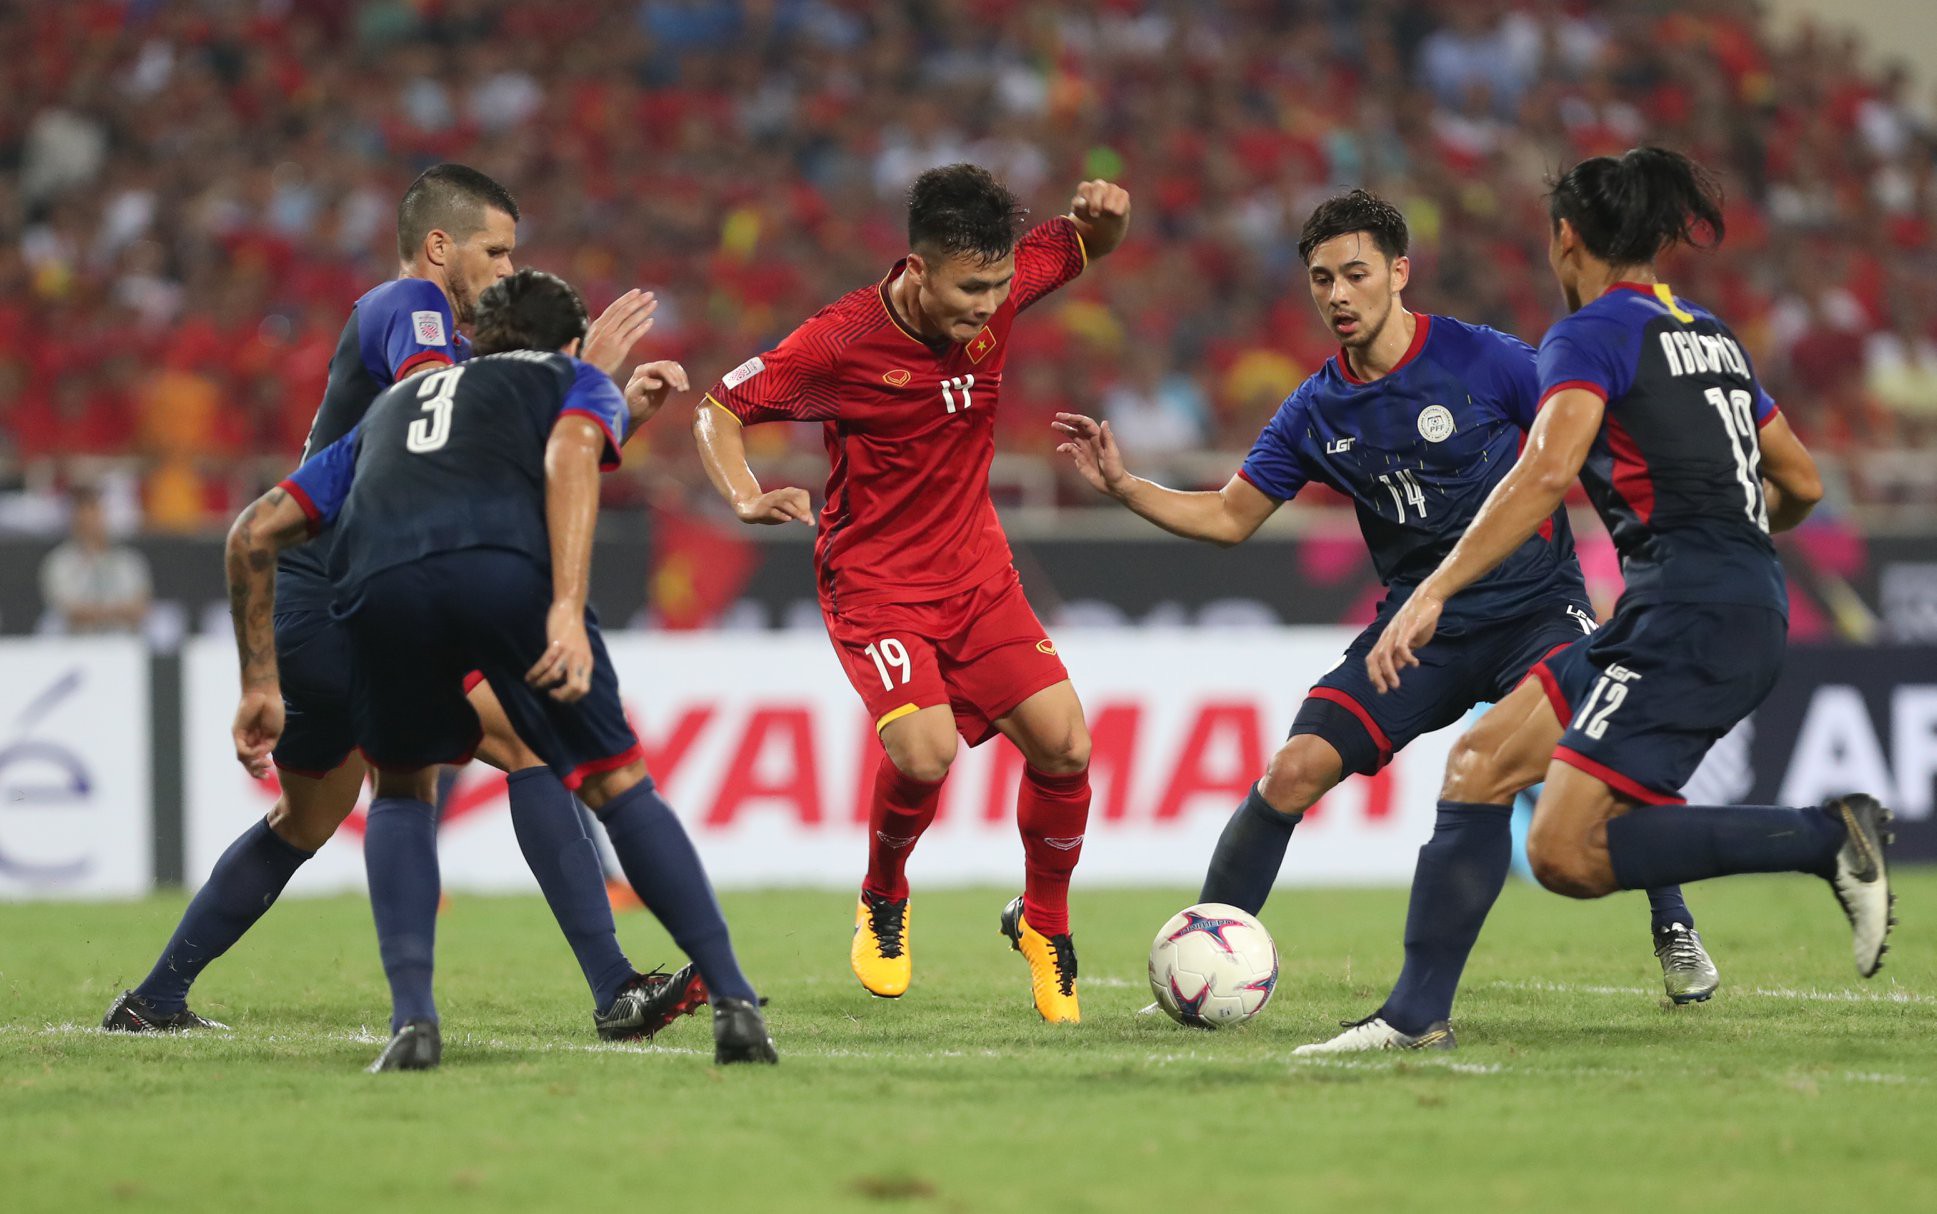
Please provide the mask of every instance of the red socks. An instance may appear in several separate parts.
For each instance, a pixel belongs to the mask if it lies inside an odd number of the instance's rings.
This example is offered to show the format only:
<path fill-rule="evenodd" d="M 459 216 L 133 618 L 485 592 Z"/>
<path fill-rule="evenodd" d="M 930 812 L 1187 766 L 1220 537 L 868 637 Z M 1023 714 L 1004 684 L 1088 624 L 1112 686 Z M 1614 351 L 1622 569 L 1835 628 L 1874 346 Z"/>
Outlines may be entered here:
<path fill-rule="evenodd" d="M 1069 931 L 1067 901 L 1069 879 L 1080 857 L 1091 794 L 1087 769 L 1068 775 L 1050 775 L 1025 765 L 1017 802 L 1017 819 L 1025 854 L 1024 912 L 1031 927 L 1045 935 L 1059 935 Z M 884 754 L 877 770 L 870 806 L 869 866 L 862 890 L 877 897 L 900 899 L 909 895 L 905 866 L 916 841 L 934 820 L 943 784 L 917 781 L 905 775 Z"/>
<path fill-rule="evenodd" d="M 1043 935 L 1052 936 L 1069 932 L 1067 899 L 1070 877 L 1080 857 L 1091 794 L 1087 769 L 1067 775 L 1049 775 L 1026 765 L 1018 795 L 1017 816 L 1025 853 L 1024 913 L 1030 926 Z"/>
<path fill-rule="evenodd" d="M 877 770 L 870 806 L 869 866 L 862 890 L 879 898 L 902 899 L 910 895 L 904 867 L 916 841 L 934 820 L 943 784 L 918 781 L 903 774 L 884 753 Z"/>

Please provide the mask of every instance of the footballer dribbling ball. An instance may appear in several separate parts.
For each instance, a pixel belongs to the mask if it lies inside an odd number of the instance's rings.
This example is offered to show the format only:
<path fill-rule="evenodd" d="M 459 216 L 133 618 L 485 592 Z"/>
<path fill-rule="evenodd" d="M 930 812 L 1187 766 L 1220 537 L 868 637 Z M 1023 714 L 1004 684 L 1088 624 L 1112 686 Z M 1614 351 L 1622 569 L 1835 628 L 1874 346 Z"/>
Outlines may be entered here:
<path fill-rule="evenodd" d="M 1186 1026 L 1210 1029 L 1237 1026 L 1261 1012 L 1272 996 L 1279 973 L 1277 949 L 1271 935 L 1254 916 L 1226 904 L 1206 903 L 1188 907 L 1169 920 L 1156 935 L 1149 954 L 1149 979 L 1156 1001 L 1171 1018 Z"/>

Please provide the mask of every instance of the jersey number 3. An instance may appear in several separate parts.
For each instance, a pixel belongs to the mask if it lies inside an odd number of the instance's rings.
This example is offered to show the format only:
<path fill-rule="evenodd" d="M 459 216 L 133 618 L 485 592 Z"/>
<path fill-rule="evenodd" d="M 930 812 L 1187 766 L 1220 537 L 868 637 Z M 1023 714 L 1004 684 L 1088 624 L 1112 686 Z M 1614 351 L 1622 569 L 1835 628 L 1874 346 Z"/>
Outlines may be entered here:
<path fill-rule="evenodd" d="M 409 426 L 406 441 L 407 450 L 416 454 L 431 453 L 443 448 L 449 440 L 455 391 L 464 368 L 451 367 L 425 376 L 418 393 L 424 416 L 414 419 Z"/>

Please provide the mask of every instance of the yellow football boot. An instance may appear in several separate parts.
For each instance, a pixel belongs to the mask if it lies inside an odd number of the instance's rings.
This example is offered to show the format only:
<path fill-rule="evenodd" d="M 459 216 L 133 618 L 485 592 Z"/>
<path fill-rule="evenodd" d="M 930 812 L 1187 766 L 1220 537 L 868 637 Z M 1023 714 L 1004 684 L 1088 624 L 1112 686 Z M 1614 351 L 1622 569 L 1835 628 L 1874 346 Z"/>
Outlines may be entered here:
<path fill-rule="evenodd" d="M 1012 948 L 1022 954 L 1030 968 L 1032 994 L 1037 1011 L 1048 1023 L 1076 1023 L 1081 1020 L 1076 987 L 1078 965 L 1072 937 L 1067 933 L 1051 937 L 1038 933 L 1024 920 L 1022 899 L 1019 895 L 1004 910 L 1001 917 L 1001 932 L 1010 940 Z"/>
<path fill-rule="evenodd" d="M 864 891 L 858 902 L 850 953 L 852 969 L 864 988 L 877 997 L 896 998 L 906 992 L 911 982 L 912 965 L 909 947 L 909 900 L 878 898 Z"/>

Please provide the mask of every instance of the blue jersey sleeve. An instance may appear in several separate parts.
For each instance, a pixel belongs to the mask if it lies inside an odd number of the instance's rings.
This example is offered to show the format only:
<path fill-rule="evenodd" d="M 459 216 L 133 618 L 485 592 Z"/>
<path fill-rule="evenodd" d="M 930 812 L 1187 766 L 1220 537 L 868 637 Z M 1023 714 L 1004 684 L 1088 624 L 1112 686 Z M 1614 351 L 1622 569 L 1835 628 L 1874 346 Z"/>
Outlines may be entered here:
<path fill-rule="evenodd" d="M 359 311 L 360 344 L 365 366 L 378 382 L 386 385 L 400 381 L 426 364 L 451 364 L 458 360 L 455 324 L 448 300 L 437 285 L 424 279 L 399 279 L 367 298 Z"/>
<path fill-rule="evenodd" d="M 360 424 L 307 461 L 277 486 L 292 498 L 304 512 L 312 535 L 332 525 L 340 514 L 354 478 L 356 458 L 360 443 Z"/>
<path fill-rule="evenodd" d="M 599 425 L 606 435 L 606 447 L 601 460 L 601 471 L 610 471 L 619 467 L 629 413 L 624 397 L 610 376 L 594 366 L 575 360 L 573 380 L 560 406 L 559 416 L 575 415 L 585 417 Z"/>
<path fill-rule="evenodd" d="M 1569 389 L 1585 389 L 1610 402 L 1624 396 L 1632 382 L 1632 358 L 1627 355 L 1628 336 L 1617 324 L 1576 314 L 1551 327 L 1540 348 L 1538 358 L 1538 403 L 1542 405 L 1556 393 Z"/>
<path fill-rule="evenodd" d="M 1519 338 L 1489 328 L 1483 331 L 1487 338 L 1483 383 L 1502 414 L 1522 430 L 1531 430 L 1541 398 L 1538 358 L 1533 348 Z"/>
<path fill-rule="evenodd" d="M 1257 438 L 1240 469 L 1239 476 L 1267 495 L 1281 502 L 1291 499 L 1309 480 L 1298 446 L 1298 432 L 1305 414 L 1304 390 L 1303 386 L 1283 403 Z"/>

